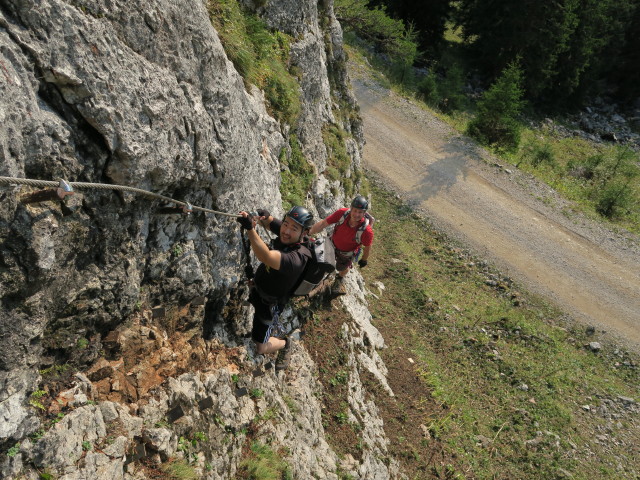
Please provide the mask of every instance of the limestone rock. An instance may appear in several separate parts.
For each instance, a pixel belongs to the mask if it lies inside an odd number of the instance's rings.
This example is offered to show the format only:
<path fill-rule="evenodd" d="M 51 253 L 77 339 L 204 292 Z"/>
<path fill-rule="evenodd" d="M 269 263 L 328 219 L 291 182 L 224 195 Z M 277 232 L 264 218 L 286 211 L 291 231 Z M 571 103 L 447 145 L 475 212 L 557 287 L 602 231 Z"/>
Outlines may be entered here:
<path fill-rule="evenodd" d="M 158 214 L 166 202 L 129 193 L 90 189 L 79 191 L 64 204 L 58 202 L 20 203 L 21 196 L 38 189 L 2 186 L 0 208 L 0 298 L 0 444 L 21 443 L 17 454 L 2 461 L 0 473 L 6 477 L 22 471 L 29 479 L 45 469 L 61 479 L 145 479 L 139 460 L 186 456 L 202 478 L 235 478 L 249 430 L 285 449 L 294 478 L 336 479 L 339 460 L 325 439 L 315 366 L 302 346 L 294 348 L 291 370 L 277 376 L 254 351 L 249 338 L 251 310 L 243 305 L 247 292 L 241 236 L 233 218 L 195 212 L 188 216 Z M 335 115 L 338 104 L 356 107 L 346 70 L 341 28 L 333 13 L 333 1 L 270 0 L 267 8 L 243 1 L 271 27 L 291 35 L 290 63 L 300 74 L 301 115 L 296 125 L 284 125 L 269 114 L 263 92 L 245 82 L 228 58 L 203 2 L 164 0 L 118 2 L 42 0 L 7 0 L 0 11 L 0 57 L 4 82 L 0 83 L 0 176 L 127 185 L 230 214 L 261 207 L 282 215 L 280 154 L 289 150 L 288 134 L 294 133 L 318 176 L 308 200 L 314 213 L 324 216 L 346 202 L 340 182 L 324 177 L 328 156 L 322 129 L 333 124 L 351 135 L 344 146 L 352 161 L 344 176 L 350 177 L 361 164 L 362 124 L 356 115 Z M 344 327 L 349 339 L 350 385 L 355 393 L 349 404 L 352 418 L 363 426 L 363 459 L 347 463 L 354 477 L 377 479 L 402 478 L 395 463 L 385 461 L 387 440 L 375 404 L 367 398 L 358 374 L 369 370 L 392 396 L 379 350 L 385 341 L 370 321 L 361 278 L 353 275 L 343 302 L 353 319 Z M 27 399 L 40 386 L 43 357 L 54 358 L 53 351 L 88 367 L 53 397 L 58 422 L 44 428 L 38 441 L 27 438 L 41 426 Z M 288 330 L 301 326 L 295 311 L 289 307 L 281 316 Z M 191 303 L 195 297 L 206 297 L 197 311 Z"/>

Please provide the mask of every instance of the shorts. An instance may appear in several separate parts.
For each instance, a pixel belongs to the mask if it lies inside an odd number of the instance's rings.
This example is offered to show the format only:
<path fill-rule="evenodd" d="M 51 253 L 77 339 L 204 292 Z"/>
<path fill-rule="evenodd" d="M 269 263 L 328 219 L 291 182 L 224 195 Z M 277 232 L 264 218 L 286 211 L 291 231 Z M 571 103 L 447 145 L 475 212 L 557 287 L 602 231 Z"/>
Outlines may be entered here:
<path fill-rule="evenodd" d="M 354 254 L 346 255 L 336 249 L 335 253 L 336 265 L 336 270 L 339 272 L 346 270 L 347 268 L 351 268 L 354 257 Z"/>
<path fill-rule="evenodd" d="M 283 311 L 284 305 L 279 303 L 271 302 L 265 300 L 261 297 L 256 288 L 252 288 L 249 297 L 249 302 L 253 305 L 255 310 L 251 335 L 253 341 L 259 343 L 267 343 L 268 340 L 272 335 L 274 323 L 274 318 L 273 307 L 277 306 L 279 312 Z"/>

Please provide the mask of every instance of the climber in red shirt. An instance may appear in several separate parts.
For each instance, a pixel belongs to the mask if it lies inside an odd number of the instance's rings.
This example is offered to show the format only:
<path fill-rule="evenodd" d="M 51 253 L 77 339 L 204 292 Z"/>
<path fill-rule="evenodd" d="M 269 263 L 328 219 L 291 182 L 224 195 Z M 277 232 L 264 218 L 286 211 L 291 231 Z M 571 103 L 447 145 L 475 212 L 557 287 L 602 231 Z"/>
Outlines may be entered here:
<path fill-rule="evenodd" d="M 362 196 L 356 196 L 351 203 L 351 208 L 342 208 L 312 226 L 309 232 L 310 236 L 321 231 L 330 225 L 337 224 L 330 237 L 335 247 L 337 278 L 332 291 L 338 294 L 345 294 L 346 290 L 342 281 L 354 261 L 358 256 L 362 247 L 362 255 L 358 263 L 359 267 L 363 268 L 367 265 L 374 236 L 372 225 L 375 219 L 367 213 L 369 202 Z"/>

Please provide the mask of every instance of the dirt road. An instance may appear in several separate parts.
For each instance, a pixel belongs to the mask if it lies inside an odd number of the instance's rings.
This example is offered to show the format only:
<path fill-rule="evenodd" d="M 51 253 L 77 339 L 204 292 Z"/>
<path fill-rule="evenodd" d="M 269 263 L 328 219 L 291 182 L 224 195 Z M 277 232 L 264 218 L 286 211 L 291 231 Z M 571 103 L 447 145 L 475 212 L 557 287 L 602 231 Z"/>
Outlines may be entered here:
<path fill-rule="evenodd" d="M 364 165 L 382 178 L 408 201 L 426 213 L 436 225 L 465 244 L 478 255 L 487 257 L 503 271 L 531 290 L 545 296 L 577 320 L 606 331 L 637 350 L 640 345 L 640 241 L 636 236 L 615 233 L 570 211 L 569 206 L 550 189 L 509 165 L 501 166 L 486 152 L 420 107 L 390 92 L 357 72 L 350 72 L 363 119 L 366 144 L 364 150 Z"/>

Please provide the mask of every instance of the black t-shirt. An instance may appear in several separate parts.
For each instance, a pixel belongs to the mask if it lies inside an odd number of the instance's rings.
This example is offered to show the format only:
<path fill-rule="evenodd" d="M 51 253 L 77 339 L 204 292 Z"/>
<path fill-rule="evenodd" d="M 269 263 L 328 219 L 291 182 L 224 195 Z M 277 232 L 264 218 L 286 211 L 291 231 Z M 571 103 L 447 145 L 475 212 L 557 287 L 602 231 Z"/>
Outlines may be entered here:
<path fill-rule="evenodd" d="M 254 282 L 261 293 L 283 300 L 287 299 L 303 273 L 308 259 L 309 252 L 307 248 L 303 247 L 299 243 L 291 245 L 284 245 L 279 238 L 280 229 L 282 221 L 274 219 L 269 226 L 271 231 L 279 236 L 273 242 L 272 249 L 281 251 L 281 262 L 279 270 L 273 269 L 261 263 L 256 271 Z"/>

